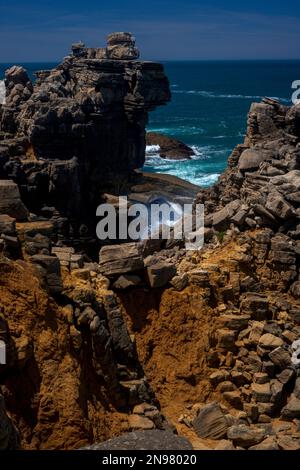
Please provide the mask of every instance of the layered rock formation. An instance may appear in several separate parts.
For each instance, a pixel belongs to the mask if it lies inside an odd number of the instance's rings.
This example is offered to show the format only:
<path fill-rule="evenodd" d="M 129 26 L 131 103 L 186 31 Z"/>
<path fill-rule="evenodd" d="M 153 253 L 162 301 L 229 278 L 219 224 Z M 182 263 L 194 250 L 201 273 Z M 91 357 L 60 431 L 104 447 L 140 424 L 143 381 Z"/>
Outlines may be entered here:
<path fill-rule="evenodd" d="M 74 54 L 66 57 L 62 63 L 53 70 L 37 72 L 37 80 L 33 86 L 23 67 L 13 67 L 6 72 L 5 80 L 7 93 L 5 106 L 0 108 L 0 174 L 2 178 L 13 179 L 19 186 L 24 203 L 32 211 L 37 213 L 45 207 L 55 207 L 62 217 L 67 217 L 71 223 L 70 229 L 79 236 L 80 225 L 87 225 L 94 234 L 95 209 L 100 202 L 99 185 L 113 187 L 116 191 L 127 183 L 134 169 L 142 167 L 145 159 L 145 129 L 148 113 L 157 106 L 165 104 L 170 98 L 169 83 L 160 64 L 133 60 L 137 58 L 131 35 L 127 33 L 117 33 L 109 36 L 106 58 L 95 58 L 88 48 L 73 47 Z"/>
<path fill-rule="evenodd" d="M 192 148 L 188 146 L 182 142 L 178 140 L 162 134 L 154 132 L 148 132 L 146 136 L 146 142 L 148 146 L 154 146 L 155 148 L 154 154 L 159 154 L 161 158 L 165 158 L 175 160 L 180 160 L 189 159 L 196 154 L 195 153 Z"/>
<path fill-rule="evenodd" d="M 95 448 L 126 448 L 133 445 L 144 446 L 145 438 L 151 448 L 163 444 L 165 448 L 189 448 L 190 444 L 169 434 L 175 429 L 189 440 L 195 449 L 300 449 L 299 340 L 300 336 L 299 213 L 299 106 L 288 108 L 272 100 L 251 105 L 245 142 L 232 152 L 228 168 L 214 187 L 198 192 L 197 201 L 206 203 L 205 249 L 186 253 L 180 240 L 119 243 L 90 250 L 89 225 L 95 230 L 94 209 L 100 199 L 116 204 L 116 196 L 121 193 L 147 203 L 174 192 L 173 180 L 166 178 L 155 188 L 144 175 L 132 176 L 132 170 L 142 165 L 145 148 L 145 124 L 148 110 L 169 100 L 168 82 L 160 65 L 128 59 L 132 38 L 118 33 L 110 38 L 108 49 L 119 59 L 87 58 L 92 52 L 80 44 L 73 48 L 74 53 L 53 71 L 40 73 L 33 87 L 23 69 L 16 67 L 7 72 L 7 104 L 1 108 L 0 183 L 0 265 L 0 339 L 7 345 L 7 365 L 0 365 L 0 384 L 7 411 L 0 409 L 0 427 L 6 447 L 17 447 L 17 440 L 8 413 L 19 431 L 23 449 L 71 449 L 96 444 Z M 181 185 L 180 197 L 183 202 L 198 189 Z M 125 434 L 122 438 L 101 444 L 106 439 Z M 119 184 L 108 185 L 111 173 Z"/>

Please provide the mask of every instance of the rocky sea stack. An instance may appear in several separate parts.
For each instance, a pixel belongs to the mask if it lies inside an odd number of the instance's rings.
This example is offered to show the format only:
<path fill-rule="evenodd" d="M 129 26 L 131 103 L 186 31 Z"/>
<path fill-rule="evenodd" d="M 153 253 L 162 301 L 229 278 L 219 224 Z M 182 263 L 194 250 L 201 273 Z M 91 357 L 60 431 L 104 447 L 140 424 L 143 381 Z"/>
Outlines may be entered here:
<path fill-rule="evenodd" d="M 300 106 L 288 107 L 268 98 L 251 106 L 245 142 L 235 148 L 228 160 L 228 168 L 213 187 L 206 190 L 166 177 L 144 175 L 137 171 L 144 163 L 148 112 L 170 100 L 169 83 L 161 64 L 141 61 L 131 33 L 115 33 L 109 36 L 107 48 L 91 49 L 80 43 L 73 45 L 72 54 L 53 70 L 38 72 L 34 85 L 23 68 L 16 66 L 6 72 L 6 104 L 0 107 L 0 343 L 6 347 L 6 363 L 0 365 L 0 448 L 47 449 L 113 449 L 142 448 L 239 450 L 300 450 L 300 241 Z M 95 210 L 101 200 L 115 205 L 120 194 L 128 196 L 129 201 L 149 202 L 161 198 L 184 203 L 192 199 L 205 205 L 204 249 L 186 252 L 183 240 L 118 241 L 100 246 L 95 237 Z"/>

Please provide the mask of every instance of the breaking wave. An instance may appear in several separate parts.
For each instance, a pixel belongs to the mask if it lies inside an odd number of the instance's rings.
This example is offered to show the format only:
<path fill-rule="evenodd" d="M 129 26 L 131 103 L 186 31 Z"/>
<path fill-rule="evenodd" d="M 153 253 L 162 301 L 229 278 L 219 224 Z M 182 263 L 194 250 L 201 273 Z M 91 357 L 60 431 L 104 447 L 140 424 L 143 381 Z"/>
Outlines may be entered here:
<path fill-rule="evenodd" d="M 217 93 L 209 91 L 201 90 L 173 90 L 173 93 L 180 94 L 197 95 L 208 98 L 234 99 L 245 99 L 249 100 L 258 99 L 263 99 L 264 97 L 265 96 L 257 95 L 251 95 L 233 94 Z M 274 99 L 282 101 L 288 103 L 290 102 L 290 99 L 279 97 L 271 97 L 269 98 Z"/>

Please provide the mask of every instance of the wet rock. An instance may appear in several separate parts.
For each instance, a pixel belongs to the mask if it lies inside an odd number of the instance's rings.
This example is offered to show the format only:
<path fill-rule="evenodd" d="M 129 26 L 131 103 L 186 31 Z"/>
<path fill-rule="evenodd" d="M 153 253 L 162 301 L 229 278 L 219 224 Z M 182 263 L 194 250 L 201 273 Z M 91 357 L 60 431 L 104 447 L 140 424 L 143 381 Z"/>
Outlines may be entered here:
<path fill-rule="evenodd" d="M 215 213 L 214 212 L 212 223 L 213 227 L 217 230 L 223 230 L 227 228 L 229 226 L 231 219 L 236 213 L 240 207 L 241 203 L 238 199 L 237 201 L 233 201 L 227 204 L 224 208 L 219 211 Z"/>
<path fill-rule="evenodd" d="M 267 349 L 274 349 L 284 345 L 284 343 L 282 339 L 271 334 L 265 334 L 261 336 L 259 340 L 259 345 Z"/>
<path fill-rule="evenodd" d="M 221 315 L 218 319 L 218 323 L 221 327 L 222 328 L 226 328 L 239 331 L 245 329 L 248 325 L 248 323 L 250 319 L 250 315 L 242 315 L 228 314 L 224 314 L 226 315 Z"/>
<path fill-rule="evenodd" d="M 272 451 L 279 450 L 279 446 L 278 445 L 275 437 L 274 436 L 270 436 L 261 442 L 261 443 L 251 447 L 247 450 L 260 451 Z"/>
<path fill-rule="evenodd" d="M 273 363 L 281 369 L 285 369 L 289 367 L 291 363 L 291 357 L 289 353 L 282 347 L 278 347 L 271 352 L 269 353 L 269 357 Z"/>
<path fill-rule="evenodd" d="M 241 395 L 241 393 L 237 390 L 233 391 L 227 391 L 223 393 L 223 397 L 232 407 L 236 409 L 241 410 L 243 409 L 243 401 Z"/>
<path fill-rule="evenodd" d="M 123 275 L 119 277 L 114 284 L 114 288 L 118 290 L 122 290 L 134 287 L 136 287 L 141 284 L 141 279 L 139 276 L 131 275 Z"/>
<path fill-rule="evenodd" d="M 0 213 L 8 215 L 18 221 L 26 220 L 29 216 L 29 212 L 21 200 L 19 190 L 17 184 L 10 180 L 0 180 Z"/>
<path fill-rule="evenodd" d="M 135 414 L 131 414 L 128 419 L 129 425 L 132 430 L 150 430 L 155 428 L 155 426 L 153 422 L 148 418 L 144 416 L 142 416 Z"/>
<path fill-rule="evenodd" d="M 241 171 L 245 171 L 256 170 L 262 162 L 266 160 L 269 156 L 269 154 L 267 154 L 263 151 L 260 151 L 252 149 L 246 149 L 241 155 L 239 159 L 238 166 L 238 167 Z"/>
<path fill-rule="evenodd" d="M 229 377 L 230 375 L 228 371 L 226 370 L 218 370 L 210 375 L 209 379 L 210 381 L 213 386 L 216 386 L 222 382 L 226 381 Z"/>
<path fill-rule="evenodd" d="M 195 154 L 192 148 L 188 147 L 187 145 L 182 142 L 178 140 L 162 134 L 154 132 L 148 132 L 146 135 L 146 144 L 149 146 L 155 146 L 155 154 L 159 154 L 161 158 L 165 158 L 175 160 L 189 159 Z"/>
<path fill-rule="evenodd" d="M 289 451 L 299 451 L 300 449 L 300 438 L 295 436 L 281 435 L 280 434 L 277 438 L 277 442 L 280 450 Z"/>
<path fill-rule="evenodd" d="M 3 396 L 0 393 L 0 450 L 15 450 L 19 449 L 20 444 L 19 443 L 19 437 L 18 433 L 11 420 L 8 416 L 6 412 Z"/>
<path fill-rule="evenodd" d="M 291 421 L 294 419 L 299 419 L 300 417 L 300 399 L 295 396 L 292 396 L 285 407 L 282 409 L 281 414 L 282 419 L 289 421 Z"/>
<path fill-rule="evenodd" d="M 259 383 L 254 383 L 251 385 L 252 393 L 254 398 L 257 402 L 266 403 L 270 402 L 272 394 L 271 391 L 270 384 L 268 383 L 261 384 Z"/>

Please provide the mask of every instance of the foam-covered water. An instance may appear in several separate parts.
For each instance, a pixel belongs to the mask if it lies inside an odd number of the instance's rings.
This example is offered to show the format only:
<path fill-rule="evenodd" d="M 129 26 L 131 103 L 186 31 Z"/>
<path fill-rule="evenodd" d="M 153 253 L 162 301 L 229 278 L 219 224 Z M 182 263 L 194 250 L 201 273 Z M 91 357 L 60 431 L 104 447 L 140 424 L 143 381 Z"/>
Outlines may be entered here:
<path fill-rule="evenodd" d="M 159 108 L 150 114 L 148 130 L 164 133 L 183 141 L 194 149 L 195 155 L 192 160 L 174 161 L 161 159 L 155 152 L 151 152 L 147 148 L 145 170 L 152 172 L 169 173 L 205 187 L 213 184 L 226 167 L 228 157 L 235 146 L 244 140 L 246 129 L 247 114 L 252 102 L 259 102 L 265 96 L 277 99 L 286 105 L 290 105 L 292 92 L 291 85 L 293 81 L 300 78 L 300 61 L 226 61 L 213 62 L 165 62 L 164 66 L 171 83 L 172 101 L 164 107 Z"/>

